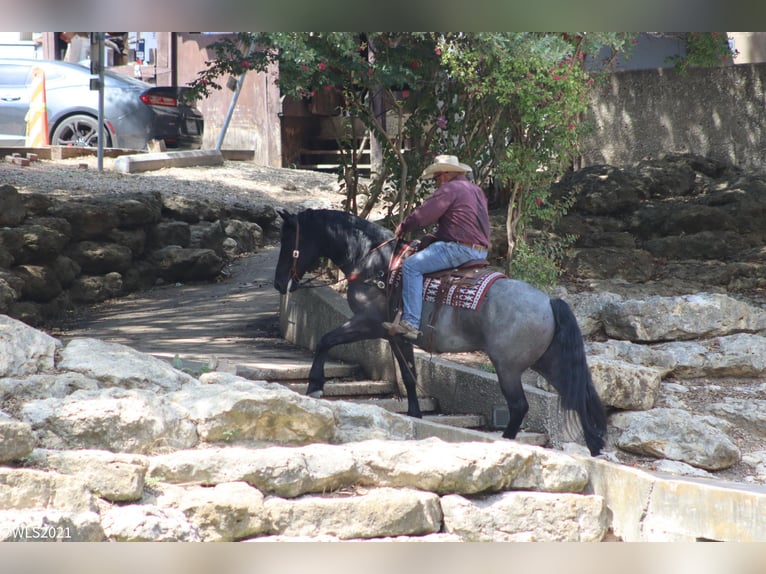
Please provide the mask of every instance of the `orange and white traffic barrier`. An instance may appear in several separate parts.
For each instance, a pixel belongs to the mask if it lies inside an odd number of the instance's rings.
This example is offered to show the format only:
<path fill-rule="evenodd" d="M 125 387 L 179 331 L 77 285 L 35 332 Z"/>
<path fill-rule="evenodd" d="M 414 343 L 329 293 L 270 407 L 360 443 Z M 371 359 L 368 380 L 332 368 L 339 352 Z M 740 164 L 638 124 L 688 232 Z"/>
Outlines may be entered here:
<path fill-rule="evenodd" d="M 32 69 L 32 76 L 30 106 L 25 118 L 27 128 L 25 145 L 28 147 L 37 147 L 49 145 L 49 134 L 44 71 L 39 66 Z"/>

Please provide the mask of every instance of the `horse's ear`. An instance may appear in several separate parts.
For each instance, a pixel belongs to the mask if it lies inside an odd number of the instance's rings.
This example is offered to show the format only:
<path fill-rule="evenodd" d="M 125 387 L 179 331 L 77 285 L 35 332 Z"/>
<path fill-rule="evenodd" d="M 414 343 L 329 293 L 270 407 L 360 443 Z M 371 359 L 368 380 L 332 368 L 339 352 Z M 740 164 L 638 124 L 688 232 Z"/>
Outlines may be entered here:
<path fill-rule="evenodd" d="M 283 220 L 287 221 L 288 219 L 292 217 L 292 213 L 291 215 L 287 210 L 283 209 L 276 209 L 277 212 Z"/>

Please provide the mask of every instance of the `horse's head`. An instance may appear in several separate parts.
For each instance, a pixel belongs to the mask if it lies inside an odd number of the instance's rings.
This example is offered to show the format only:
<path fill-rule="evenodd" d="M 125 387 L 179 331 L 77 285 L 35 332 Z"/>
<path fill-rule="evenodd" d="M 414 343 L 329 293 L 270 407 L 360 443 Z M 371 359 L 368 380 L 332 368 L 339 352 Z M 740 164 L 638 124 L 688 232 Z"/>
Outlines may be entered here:
<path fill-rule="evenodd" d="M 277 210 L 283 220 L 281 231 L 281 248 L 274 278 L 274 286 L 280 293 L 285 294 L 288 290 L 293 291 L 298 287 L 299 280 L 305 272 L 309 268 L 319 259 L 319 246 L 315 238 L 310 237 L 309 229 L 304 225 L 299 224 L 299 214 L 292 214 L 285 210 Z"/>

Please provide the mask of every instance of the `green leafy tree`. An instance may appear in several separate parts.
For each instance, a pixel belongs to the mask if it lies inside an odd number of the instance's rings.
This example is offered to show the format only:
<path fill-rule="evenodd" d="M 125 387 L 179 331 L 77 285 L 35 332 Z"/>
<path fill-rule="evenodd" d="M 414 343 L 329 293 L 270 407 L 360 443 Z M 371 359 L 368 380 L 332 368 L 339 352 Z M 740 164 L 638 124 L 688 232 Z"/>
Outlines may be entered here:
<path fill-rule="evenodd" d="M 732 62 L 739 55 L 739 51 L 731 47 L 728 36 L 721 32 L 689 32 L 681 34 L 686 48 L 686 55 L 670 56 L 667 61 L 683 74 L 687 72 L 689 68 L 698 67 L 714 67 Z"/>
<path fill-rule="evenodd" d="M 489 192 L 493 205 L 507 206 L 507 260 L 510 273 L 543 286 L 553 283 L 558 273 L 557 263 L 568 240 L 552 233 L 553 224 L 567 210 L 568 202 L 549 199 L 549 185 L 561 176 L 576 158 L 578 142 L 585 128 L 581 120 L 594 78 L 583 66 L 586 54 L 595 54 L 603 45 L 611 46 L 615 55 L 630 49 L 632 35 L 600 33 L 301 33 L 241 34 L 214 44 L 216 57 L 191 85 L 200 97 L 220 87 L 220 78 L 278 65 L 277 83 L 284 94 L 299 98 L 310 98 L 325 90 L 340 94 L 339 111 L 350 118 L 360 120 L 380 147 L 380 161 L 373 174 L 366 204 L 356 206 L 358 187 L 354 138 L 340 136 L 349 211 L 366 216 L 379 201 L 387 207 L 389 215 L 402 217 L 430 191 L 429 183 L 417 179 L 434 154 L 451 152 L 473 166 L 477 183 Z"/>

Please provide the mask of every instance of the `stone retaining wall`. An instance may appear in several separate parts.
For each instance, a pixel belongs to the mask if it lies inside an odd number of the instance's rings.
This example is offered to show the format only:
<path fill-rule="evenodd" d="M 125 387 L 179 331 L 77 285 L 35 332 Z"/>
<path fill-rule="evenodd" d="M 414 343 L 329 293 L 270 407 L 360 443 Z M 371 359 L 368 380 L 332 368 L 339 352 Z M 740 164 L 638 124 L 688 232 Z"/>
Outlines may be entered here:
<path fill-rule="evenodd" d="M 268 233 L 276 218 L 275 210 L 268 206 L 223 206 L 177 196 L 166 196 L 156 192 L 121 193 L 114 196 L 61 195 L 54 193 L 19 193 L 13 186 L 3 185 L 0 189 L 0 312 L 34 325 L 40 325 L 78 304 L 96 303 L 161 283 L 211 280 L 221 272 L 227 258 L 242 253 L 254 251 L 263 242 L 264 228 Z"/>

